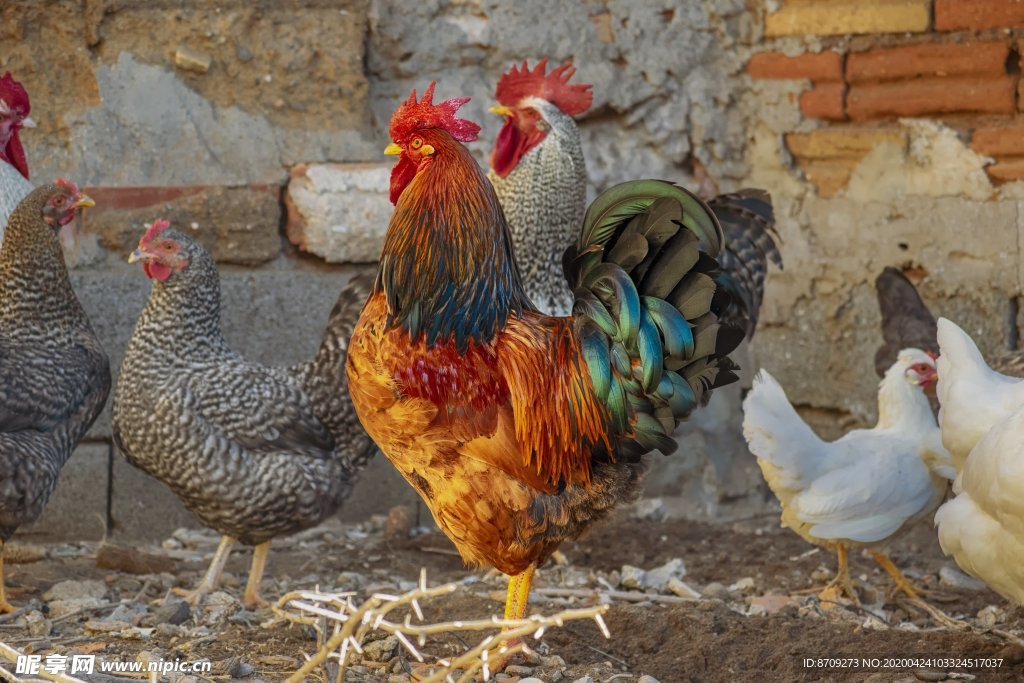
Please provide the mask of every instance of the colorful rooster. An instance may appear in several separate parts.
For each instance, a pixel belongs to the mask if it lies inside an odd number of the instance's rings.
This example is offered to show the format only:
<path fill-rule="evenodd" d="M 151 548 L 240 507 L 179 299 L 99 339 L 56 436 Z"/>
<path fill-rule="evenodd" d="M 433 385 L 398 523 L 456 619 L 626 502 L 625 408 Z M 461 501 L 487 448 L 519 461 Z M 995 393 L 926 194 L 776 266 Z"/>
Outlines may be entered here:
<path fill-rule="evenodd" d="M 23 85 L 16 81 L 8 71 L 0 79 L 0 239 L 10 216 L 22 198 L 32 191 L 33 187 L 29 180 L 29 170 L 19 134 L 23 128 L 32 128 L 35 124 L 29 116 L 31 107 L 28 94 Z"/>
<path fill-rule="evenodd" d="M 589 109 L 593 98 L 590 85 L 568 83 L 576 70 L 568 62 L 546 73 L 546 57 L 531 70 L 525 61 L 521 67 L 513 66 L 498 82 L 495 93 L 498 104 L 490 109 L 506 118 L 493 147 L 489 174 L 511 230 L 516 256 L 529 297 L 546 313 L 568 316 L 573 304 L 573 295 L 564 279 L 559 256 L 574 238 L 584 214 L 587 178 L 580 133 L 573 118 Z M 723 312 L 722 322 L 743 327 L 748 337 L 754 336 L 769 260 L 781 269 L 783 263 L 775 242 L 777 237 L 770 198 L 764 190 L 744 189 L 712 198 L 708 204 L 723 228 L 725 240 L 716 280 L 733 305 Z"/>
<path fill-rule="evenodd" d="M 718 291 L 714 278 L 723 238 L 717 218 L 700 199 L 669 183 L 648 180 L 625 183 L 602 193 L 589 208 L 574 245 L 565 253 L 566 275 L 575 297 L 572 318 L 541 315 L 528 297 L 515 262 L 510 231 L 492 185 L 461 143 L 475 140 L 480 126 L 454 115 L 467 98 L 433 104 L 433 82 L 419 102 L 414 92 L 392 115 L 388 153 L 399 155 L 391 177 L 391 197 L 396 206 L 385 240 L 375 284 L 351 339 L 347 369 L 354 406 L 369 435 L 425 500 L 438 523 L 469 563 L 494 566 L 511 577 L 505 613 L 510 619 L 524 615 L 533 572 L 564 540 L 573 538 L 616 505 L 635 496 L 644 467 L 641 456 L 654 449 L 670 454 L 677 446 L 671 436 L 677 424 L 708 399 L 712 389 L 736 380 L 729 354 L 741 340 L 743 332 L 720 325 L 711 305 Z"/>

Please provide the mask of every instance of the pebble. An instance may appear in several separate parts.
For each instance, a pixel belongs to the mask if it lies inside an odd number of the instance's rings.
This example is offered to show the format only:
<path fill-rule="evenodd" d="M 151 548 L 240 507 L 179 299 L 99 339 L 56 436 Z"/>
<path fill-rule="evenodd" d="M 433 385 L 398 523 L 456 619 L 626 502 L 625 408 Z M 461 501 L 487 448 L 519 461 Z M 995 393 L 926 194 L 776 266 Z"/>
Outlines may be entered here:
<path fill-rule="evenodd" d="M 534 668 L 520 665 L 510 665 L 505 667 L 504 672 L 505 673 L 511 676 L 528 676 L 533 673 L 533 669 Z"/>
<path fill-rule="evenodd" d="M 728 590 L 735 592 L 743 592 L 752 590 L 755 586 L 754 578 L 750 577 L 743 577 L 736 582 L 729 586 Z"/>
<path fill-rule="evenodd" d="M 633 514 L 635 518 L 642 520 L 649 520 L 656 521 L 664 519 L 667 514 L 664 502 L 661 498 L 646 498 L 639 501 L 635 504 Z"/>
<path fill-rule="evenodd" d="M 791 597 L 787 595 L 769 594 L 760 596 L 756 596 L 751 599 L 751 609 L 756 605 L 764 608 L 766 614 L 776 614 L 784 608 L 791 605 L 795 606 L 799 603 Z"/>
<path fill-rule="evenodd" d="M 1004 620 L 1006 616 L 1005 611 L 994 605 L 989 605 L 978 611 L 976 618 L 979 626 L 989 629 L 994 628 L 996 624 Z"/>
<path fill-rule="evenodd" d="M 668 591 L 680 597 L 697 599 L 700 597 L 700 593 L 678 578 L 673 577 L 669 579 L 666 587 Z"/>
<path fill-rule="evenodd" d="M 702 593 L 703 597 L 714 599 L 727 600 L 731 597 L 728 589 L 722 584 L 718 582 L 713 582 L 706 585 Z"/>
<path fill-rule="evenodd" d="M 107 604 L 105 600 L 98 598 L 87 597 L 87 598 L 72 599 L 66 600 L 55 600 L 48 603 L 49 613 L 51 617 L 56 618 L 84 610 L 102 607 Z"/>
<path fill-rule="evenodd" d="M 370 661 L 383 662 L 390 660 L 399 644 L 397 637 L 393 636 L 388 637 L 368 643 L 363 646 L 363 658 Z"/>
<path fill-rule="evenodd" d="M 629 565 L 623 565 L 621 572 L 621 585 L 626 588 L 637 590 L 653 590 L 659 592 L 663 592 L 667 589 L 669 581 L 673 579 L 680 580 L 687 574 L 683 559 L 675 558 L 661 566 L 650 570 L 645 570 Z"/>
<path fill-rule="evenodd" d="M 398 505 L 391 508 L 388 513 L 384 528 L 384 538 L 388 541 L 395 541 L 407 539 L 411 534 L 414 523 L 414 513 L 411 507 L 404 505 Z"/>
<path fill-rule="evenodd" d="M 636 683 L 660 683 L 657 679 L 649 675 L 644 674 L 637 679 Z"/>
<path fill-rule="evenodd" d="M 174 57 L 175 65 L 181 69 L 201 74 L 208 72 L 212 62 L 212 57 L 208 54 L 202 51 L 186 46 L 180 46 L 176 51 Z"/>
<path fill-rule="evenodd" d="M 634 566 L 628 565 L 622 565 L 620 583 L 622 587 L 640 590 L 643 584 L 644 570 Z"/>
<path fill-rule="evenodd" d="M 985 583 L 962 572 L 958 569 L 950 565 L 944 565 L 939 571 L 939 583 L 944 586 L 968 590 L 979 591 L 987 587 Z"/>
<path fill-rule="evenodd" d="M 594 683 L 594 679 L 589 675 L 577 679 L 572 683 Z"/>
<path fill-rule="evenodd" d="M 174 625 L 180 625 L 188 621 L 191 616 L 191 607 L 185 600 L 167 600 L 150 614 L 143 622 L 147 625 L 167 624 Z"/>
<path fill-rule="evenodd" d="M 541 679 L 534 677 L 529 677 L 525 678 L 521 678 L 518 683 L 545 683 Z"/>
<path fill-rule="evenodd" d="M 29 635 L 35 637 L 45 637 L 49 635 L 52 627 L 52 622 L 48 619 L 39 611 L 32 611 L 25 615 L 24 619 L 27 622 Z"/>
<path fill-rule="evenodd" d="M 155 574 L 175 571 L 176 563 L 174 559 L 167 556 L 143 552 L 133 548 L 104 544 L 97 550 L 96 563 L 98 568 L 109 569 L 139 575 Z"/>
<path fill-rule="evenodd" d="M 89 598 L 101 599 L 107 596 L 107 587 L 103 582 L 94 580 L 66 580 L 58 583 L 51 587 L 43 596 L 44 600 L 49 601 L 75 600 Z"/>

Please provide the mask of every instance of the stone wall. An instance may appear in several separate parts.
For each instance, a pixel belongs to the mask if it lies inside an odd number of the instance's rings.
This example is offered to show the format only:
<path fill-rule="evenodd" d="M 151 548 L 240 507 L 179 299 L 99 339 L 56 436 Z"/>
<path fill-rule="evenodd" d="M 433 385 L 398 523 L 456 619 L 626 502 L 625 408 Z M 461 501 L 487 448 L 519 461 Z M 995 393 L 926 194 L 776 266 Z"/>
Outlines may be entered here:
<path fill-rule="evenodd" d="M 87 186 L 99 204 L 83 221 L 83 236 L 71 258 L 75 283 L 116 365 L 149 289 L 143 276 L 123 261 L 145 222 L 162 215 L 193 230 L 222 263 L 226 334 L 237 348 L 261 362 L 290 363 L 312 354 L 333 299 L 351 273 L 371 267 L 391 209 L 386 197 L 386 121 L 399 100 L 437 78 L 439 97 L 472 96 L 463 114 L 485 125 L 480 141 L 469 146 L 483 163 L 501 122 L 487 112 L 497 77 L 514 62 L 574 59 L 578 81 L 594 83 L 594 107 L 580 118 L 593 193 L 624 178 L 663 177 L 709 190 L 758 185 L 773 192 L 787 270 L 772 273 L 753 359 L 744 348 L 746 381 L 757 364 L 770 368 L 800 407 L 825 432 L 873 419 L 878 316 L 871 282 L 890 263 L 907 269 L 935 309 L 963 323 L 989 351 L 1015 340 L 1022 188 L 1017 109 L 1022 3 L 1011 0 L 653 0 L 582 0 L 575 2 L 472 0 L 219 0 L 13 0 L 0 6 L 0 70 L 9 69 L 30 88 L 38 128 L 23 135 L 35 181 L 63 175 Z M 156 540 L 190 519 L 161 485 L 127 466 L 109 445 L 109 417 L 102 418 L 65 472 L 60 489 L 36 531 L 43 535 L 99 537 L 104 530 Z M 680 432 L 680 454 L 656 460 L 649 491 L 668 498 L 672 512 L 729 516 L 764 507 L 764 487 L 739 434 L 739 387 L 721 393 Z M 415 497 L 383 460 L 374 464 L 344 515 L 354 519 Z"/>

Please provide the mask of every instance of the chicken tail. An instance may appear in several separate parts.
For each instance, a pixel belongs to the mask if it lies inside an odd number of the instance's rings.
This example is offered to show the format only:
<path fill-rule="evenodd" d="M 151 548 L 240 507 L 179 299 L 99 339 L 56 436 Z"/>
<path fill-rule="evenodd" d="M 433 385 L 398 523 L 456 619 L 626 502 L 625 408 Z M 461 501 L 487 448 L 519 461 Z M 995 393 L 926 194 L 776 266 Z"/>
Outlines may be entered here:
<path fill-rule="evenodd" d="M 365 465 L 376 451 L 372 442 L 361 426 L 349 396 L 346 371 L 348 342 L 361 313 L 362 306 L 369 297 L 373 282 L 372 275 L 357 275 L 342 289 L 330 314 L 317 355 L 310 361 L 291 369 L 303 384 L 311 399 L 318 417 L 338 440 L 337 451 L 357 469 Z"/>
<path fill-rule="evenodd" d="M 717 298 L 719 318 L 723 323 L 744 329 L 747 339 L 753 338 L 758 320 L 769 261 L 782 270 L 783 262 L 777 247 L 778 236 L 770 195 L 762 190 L 748 188 L 713 198 L 708 204 L 721 224 L 725 239 L 724 249 L 718 259 L 720 271 L 716 279 L 721 291 Z"/>
<path fill-rule="evenodd" d="M 875 285 L 881 317 L 881 326 L 884 343 L 877 351 L 875 357 L 876 372 L 881 378 L 895 362 L 901 350 L 907 348 L 917 348 L 937 354 L 939 348 L 937 340 L 936 321 L 913 284 L 900 269 L 887 266 L 876 280 Z"/>
<path fill-rule="evenodd" d="M 672 435 L 677 424 L 709 399 L 713 389 L 736 381 L 735 365 L 727 356 L 742 341 L 744 331 L 720 324 L 713 305 L 724 233 L 712 210 L 692 193 L 664 181 L 646 180 L 623 183 L 602 193 L 589 207 L 577 243 L 566 252 L 562 265 L 574 296 L 573 319 L 594 391 L 608 409 L 611 435 L 618 437 L 618 454 L 633 458 L 655 449 L 669 454 L 677 447 Z"/>

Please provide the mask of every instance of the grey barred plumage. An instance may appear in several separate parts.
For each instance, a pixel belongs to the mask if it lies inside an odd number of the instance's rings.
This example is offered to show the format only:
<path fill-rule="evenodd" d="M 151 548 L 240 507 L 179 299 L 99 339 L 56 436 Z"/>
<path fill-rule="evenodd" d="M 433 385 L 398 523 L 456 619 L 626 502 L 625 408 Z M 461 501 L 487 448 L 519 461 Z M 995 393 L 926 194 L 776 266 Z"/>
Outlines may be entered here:
<path fill-rule="evenodd" d="M 54 195 L 68 193 L 67 188 L 51 185 L 34 190 L 18 206 L 9 220 L 0 256 L 0 540 L 7 541 L 19 526 L 37 519 L 58 483 L 59 472 L 104 406 L 111 386 L 109 362 L 72 288 L 55 228 L 45 222 L 42 212 Z M 8 607 L 0 587 L 0 609 Z"/>
<path fill-rule="evenodd" d="M 171 229 L 160 232 L 160 239 L 177 241 L 188 264 L 162 282 L 155 281 L 147 304 L 136 325 L 116 387 L 113 408 L 114 440 L 129 462 L 166 483 L 205 526 L 248 544 L 257 544 L 316 525 L 336 512 L 351 492 L 358 471 L 375 452 L 351 406 L 344 369 L 348 338 L 369 290 L 370 278 L 357 277 L 343 290 L 332 313 L 318 354 L 312 361 L 291 367 L 267 367 L 248 361 L 230 348 L 222 333 L 220 321 L 220 280 L 214 261 L 203 247 L 183 233 Z"/>
<path fill-rule="evenodd" d="M 553 105 L 538 98 L 527 98 L 528 103 L 537 109 L 550 129 L 543 140 L 524 154 L 514 169 L 504 179 L 492 169 L 487 174 L 493 184 L 510 228 L 517 261 L 528 295 L 541 311 L 550 315 L 568 316 L 572 309 L 573 297 L 562 271 L 562 252 L 576 239 L 584 214 L 587 177 L 579 132 L 573 120 Z"/>

